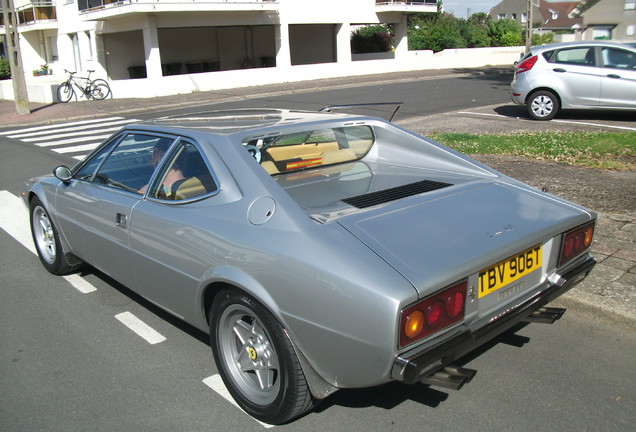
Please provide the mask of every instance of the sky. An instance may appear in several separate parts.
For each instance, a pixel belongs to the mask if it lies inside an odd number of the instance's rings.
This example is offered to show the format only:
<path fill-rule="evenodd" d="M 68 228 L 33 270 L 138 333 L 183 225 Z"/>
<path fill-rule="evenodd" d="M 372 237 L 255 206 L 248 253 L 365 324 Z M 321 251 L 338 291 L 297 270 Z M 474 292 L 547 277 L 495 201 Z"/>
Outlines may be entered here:
<path fill-rule="evenodd" d="M 470 13 L 487 12 L 502 0 L 443 0 L 443 3 L 445 11 L 451 13 L 458 18 L 467 18 L 467 9 L 470 9 Z"/>

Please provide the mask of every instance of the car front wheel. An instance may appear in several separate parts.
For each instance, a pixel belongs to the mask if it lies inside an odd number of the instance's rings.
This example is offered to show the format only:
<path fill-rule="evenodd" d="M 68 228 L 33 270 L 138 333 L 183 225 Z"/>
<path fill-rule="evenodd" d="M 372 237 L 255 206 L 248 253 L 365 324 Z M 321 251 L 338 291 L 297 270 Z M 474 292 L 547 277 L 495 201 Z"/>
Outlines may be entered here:
<path fill-rule="evenodd" d="M 555 117 L 559 109 L 559 102 L 556 96 L 552 92 L 543 90 L 534 93 L 529 97 L 527 105 L 528 112 L 531 117 L 536 120 L 550 120 Z"/>
<path fill-rule="evenodd" d="M 57 230 L 46 209 L 38 197 L 34 197 L 30 203 L 30 217 L 32 237 L 40 260 L 45 268 L 52 274 L 61 275 L 69 273 L 75 270 L 78 266 L 71 265 L 68 261 L 65 252 L 62 247 Z"/>
<path fill-rule="evenodd" d="M 214 357 L 221 376 L 229 392 L 240 407 L 246 412 L 261 421 L 272 424 L 281 424 L 296 418 L 313 407 L 315 400 L 309 390 L 306 380 L 291 342 L 278 322 L 261 304 L 249 296 L 238 291 L 232 290 L 218 293 L 210 310 L 210 336 Z"/>

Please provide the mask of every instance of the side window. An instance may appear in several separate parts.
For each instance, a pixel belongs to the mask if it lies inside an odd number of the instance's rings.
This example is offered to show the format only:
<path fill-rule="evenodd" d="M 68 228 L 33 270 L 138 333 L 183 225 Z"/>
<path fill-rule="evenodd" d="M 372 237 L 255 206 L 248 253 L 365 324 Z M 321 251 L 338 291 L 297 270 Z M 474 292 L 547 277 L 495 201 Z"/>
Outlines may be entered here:
<path fill-rule="evenodd" d="M 201 153 L 192 142 L 182 141 L 168 157 L 158 174 L 148 195 L 154 198 L 168 200 L 188 200 L 212 193 L 218 190 L 216 182 Z"/>
<path fill-rule="evenodd" d="M 554 61 L 556 63 L 578 65 L 595 66 L 595 58 L 594 47 L 578 47 L 576 48 L 563 49 L 557 52 Z"/>
<path fill-rule="evenodd" d="M 543 56 L 546 61 L 550 62 L 552 57 L 554 53 L 554 51 L 546 51 L 542 53 Z"/>
<path fill-rule="evenodd" d="M 603 66 L 607 68 L 620 69 L 636 69 L 636 54 L 632 53 L 632 52 L 615 48 L 604 47 L 601 52 L 601 56 L 603 61 Z"/>
<path fill-rule="evenodd" d="M 145 190 L 154 170 L 174 140 L 173 138 L 163 137 L 139 133 L 129 133 L 122 140 L 107 158 L 93 179 L 94 183 L 101 184 L 131 192 L 142 194 Z"/>
<path fill-rule="evenodd" d="M 74 177 L 79 180 L 88 181 L 92 179 L 93 175 L 102 162 L 111 151 L 118 142 L 121 136 L 115 138 L 109 143 L 103 147 L 89 159 L 75 172 Z"/>

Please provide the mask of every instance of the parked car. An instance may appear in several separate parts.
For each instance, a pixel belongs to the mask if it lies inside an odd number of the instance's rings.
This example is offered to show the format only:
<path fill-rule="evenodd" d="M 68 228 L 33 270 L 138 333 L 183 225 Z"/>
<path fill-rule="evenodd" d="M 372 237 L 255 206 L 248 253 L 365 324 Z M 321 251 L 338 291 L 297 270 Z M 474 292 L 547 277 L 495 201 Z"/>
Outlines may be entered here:
<path fill-rule="evenodd" d="M 87 262 L 197 328 L 208 332 L 217 368 L 232 397 L 248 414 L 273 425 L 295 419 L 337 389 L 370 387 L 393 381 L 459 388 L 476 372 L 456 365 L 458 359 L 522 321 L 554 322 L 565 311 L 545 305 L 584 279 L 596 263 L 589 253 L 596 220 L 596 213 L 523 184 L 445 147 L 378 118 L 351 114 L 260 109 L 213 112 L 128 125 L 71 169 L 57 166 L 53 174 L 28 181 L 23 196 L 30 213 L 33 238 L 42 264 L 53 274 L 68 274 Z"/>
<path fill-rule="evenodd" d="M 613 109 L 636 110 L 636 49 L 624 44 L 598 41 L 583 41 L 579 42 L 552 44 L 534 47 L 516 64 L 511 89 L 512 100 L 517 104 L 526 106 L 529 115 L 536 120 L 551 120 L 560 109 Z"/>

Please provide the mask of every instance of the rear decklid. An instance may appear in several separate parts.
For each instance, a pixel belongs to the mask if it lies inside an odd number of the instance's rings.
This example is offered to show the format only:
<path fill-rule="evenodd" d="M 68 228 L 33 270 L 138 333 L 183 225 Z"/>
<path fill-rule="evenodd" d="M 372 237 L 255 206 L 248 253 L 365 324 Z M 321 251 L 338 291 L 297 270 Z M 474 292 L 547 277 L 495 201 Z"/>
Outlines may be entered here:
<path fill-rule="evenodd" d="M 375 252 L 413 284 L 421 297 L 431 295 L 429 291 L 480 271 L 502 260 L 548 241 L 565 230 L 588 221 L 593 217 L 581 208 L 534 190 L 503 181 L 482 180 L 406 198 L 356 214 L 350 214 L 339 219 L 338 223 Z M 533 282 L 537 284 L 542 274 L 546 271 L 548 256 L 544 251 L 543 272 L 536 272 Z"/>

